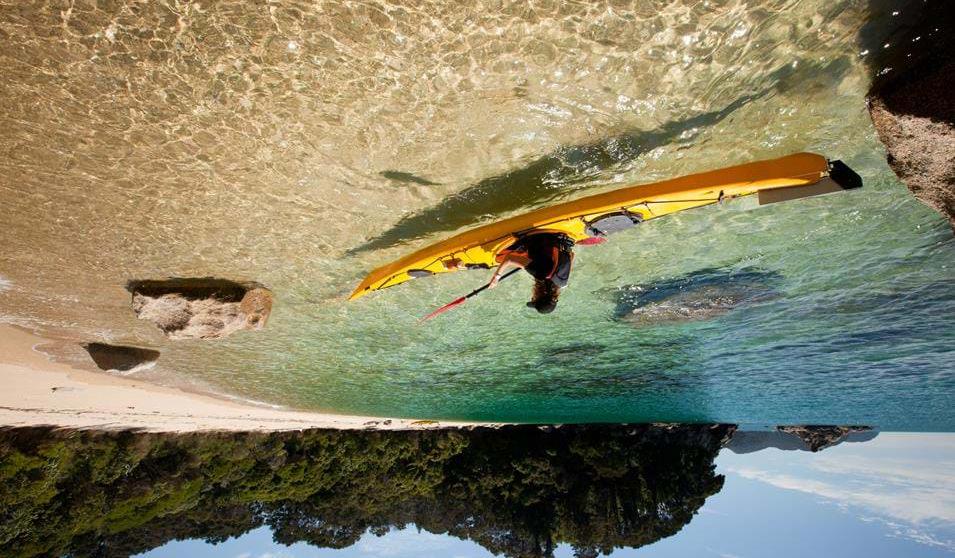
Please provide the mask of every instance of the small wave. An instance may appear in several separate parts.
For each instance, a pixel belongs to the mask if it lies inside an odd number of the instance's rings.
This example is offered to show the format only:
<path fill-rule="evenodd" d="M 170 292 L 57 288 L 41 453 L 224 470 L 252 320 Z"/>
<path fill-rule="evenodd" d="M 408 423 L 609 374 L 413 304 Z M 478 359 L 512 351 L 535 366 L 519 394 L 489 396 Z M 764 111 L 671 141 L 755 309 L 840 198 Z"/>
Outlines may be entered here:
<path fill-rule="evenodd" d="M 253 399 L 243 397 L 218 391 L 210 390 L 205 390 L 204 393 L 211 396 L 253 406 L 278 410 L 285 410 L 288 408 L 281 405 L 277 405 Z"/>

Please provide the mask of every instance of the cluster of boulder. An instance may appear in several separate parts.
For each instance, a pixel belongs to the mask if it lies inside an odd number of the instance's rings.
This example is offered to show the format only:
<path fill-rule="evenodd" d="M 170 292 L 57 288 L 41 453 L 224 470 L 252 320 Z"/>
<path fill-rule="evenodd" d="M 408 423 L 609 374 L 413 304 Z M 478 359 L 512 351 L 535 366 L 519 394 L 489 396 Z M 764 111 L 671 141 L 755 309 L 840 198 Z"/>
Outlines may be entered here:
<path fill-rule="evenodd" d="M 160 280 L 138 280 L 129 282 L 126 289 L 132 294 L 132 309 L 139 318 L 153 323 L 169 340 L 201 339 L 205 340 L 222 338 L 242 330 L 258 330 L 264 327 L 270 314 L 273 300 L 272 291 L 257 283 L 210 278 L 176 278 Z M 150 367 L 158 360 L 160 352 L 152 349 L 96 342 L 83 345 L 99 369 L 129 373 Z"/>

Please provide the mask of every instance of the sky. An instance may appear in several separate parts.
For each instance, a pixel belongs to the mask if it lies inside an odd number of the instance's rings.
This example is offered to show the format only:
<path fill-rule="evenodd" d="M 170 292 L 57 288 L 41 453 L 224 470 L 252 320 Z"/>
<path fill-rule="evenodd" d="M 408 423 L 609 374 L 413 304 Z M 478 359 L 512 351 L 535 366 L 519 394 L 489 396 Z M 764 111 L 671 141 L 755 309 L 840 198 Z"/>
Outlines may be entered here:
<path fill-rule="evenodd" d="M 884 557 L 955 557 L 955 434 L 882 433 L 868 442 L 844 443 L 817 453 L 768 449 L 745 455 L 723 450 L 717 460 L 717 471 L 727 476 L 723 491 L 707 500 L 697 516 L 679 534 L 639 549 L 619 549 L 612 557 L 681 557 L 690 556 L 726 558 L 830 556 L 875 558 Z M 270 530 L 266 526 L 214 546 L 198 541 L 174 541 L 140 556 L 154 558 L 181 556 L 228 558 L 396 558 L 428 556 L 454 558 L 477 558 L 494 556 L 477 544 L 450 536 L 419 532 L 413 528 L 392 531 L 381 537 L 366 533 L 358 543 L 346 549 L 319 549 L 303 544 L 288 546 L 273 543 Z M 572 550 L 564 544 L 554 553 L 561 558 L 572 557 Z"/>
<path fill-rule="evenodd" d="M 726 558 L 819 556 L 912 557 L 955 556 L 955 434 L 905 434 L 883 433 L 870 442 L 842 444 L 815 454 L 771 449 L 741 456 L 724 450 L 717 461 L 718 469 L 728 477 L 723 491 L 708 500 L 697 517 L 679 534 L 634 552 L 617 552 L 616 556 L 712 556 Z"/>

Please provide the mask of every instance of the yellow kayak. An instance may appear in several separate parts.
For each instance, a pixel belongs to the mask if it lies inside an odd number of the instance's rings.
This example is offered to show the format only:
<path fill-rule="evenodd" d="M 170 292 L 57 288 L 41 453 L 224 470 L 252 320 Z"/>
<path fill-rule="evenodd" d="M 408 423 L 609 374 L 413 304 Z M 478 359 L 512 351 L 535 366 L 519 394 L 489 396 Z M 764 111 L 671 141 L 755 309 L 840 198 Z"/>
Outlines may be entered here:
<path fill-rule="evenodd" d="M 472 268 L 490 268 L 497 265 L 496 254 L 518 241 L 519 237 L 534 232 L 557 232 L 565 234 L 577 242 L 589 238 L 602 236 L 644 221 L 742 196 L 758 194 L 760 205 L 860 187 L 861 178 L 840 161 L 830 162 L 820 154 L 799 153 L 775 159 L 755 162 L 648 184 L 636 185 L 544 208 L 469 230 L 419 250 L 372 271 L 348 298 L 354 300 L 373 291 L 397 285 L 414 278 Z"/>

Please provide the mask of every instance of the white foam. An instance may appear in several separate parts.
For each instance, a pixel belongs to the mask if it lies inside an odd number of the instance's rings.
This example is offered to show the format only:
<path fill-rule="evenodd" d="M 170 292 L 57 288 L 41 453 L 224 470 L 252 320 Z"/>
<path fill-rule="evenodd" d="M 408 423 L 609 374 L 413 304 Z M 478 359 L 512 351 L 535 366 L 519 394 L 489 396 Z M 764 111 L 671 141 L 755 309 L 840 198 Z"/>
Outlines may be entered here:
<path fill-rule="evenodd" d="M 257 400 L 238 396 L 231 394 L 213 390 L 205 390 L 205 393 L 210 395 L 253 406 L 273 409 L 278 410 L 285 410 L 287 407 Z"/>
<path fill-rule="evenodd" d="M 111 374 L 122 376 L 129 376 L 139 372 L 143 372 L 152 368 L 155 366 L 157 361 L 153 360 L 155 361 L 145 362 L 126 370 L 110 369 L 107 371 Z"/>

